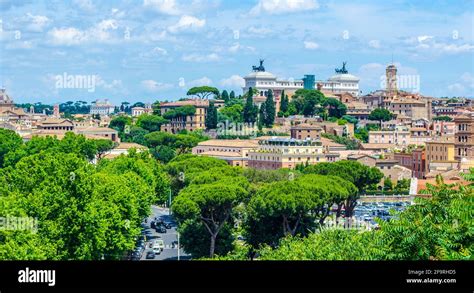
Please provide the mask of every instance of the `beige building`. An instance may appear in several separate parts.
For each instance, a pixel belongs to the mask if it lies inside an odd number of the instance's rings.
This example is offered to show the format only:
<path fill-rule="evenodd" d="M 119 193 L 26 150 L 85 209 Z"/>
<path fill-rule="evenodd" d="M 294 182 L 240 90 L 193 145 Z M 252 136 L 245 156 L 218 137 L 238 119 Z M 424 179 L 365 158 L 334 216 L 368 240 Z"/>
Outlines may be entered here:
<path fill-rule="evenodd" d="M 160 104 L 162 117 L 166 113 L 184 106 L 195 106 L 195 113 L 191 115 L 185 116 L 177 116 L 169 119 L 171 123 L 164 124 L 162 127 L 162 131 L 172 133 L 176 133 L 182 130 L 193 131 L 199 129 L 205 129 L 205 121 L 207 110 L 209 106 L 209 100 L 197 99 L 190 99 L 188 100 L 180 101 L 164 103 Z"/>
<path fill-rule="evenodd" d="M 306 124 L 300 124 L 293 126 L 290 128 L 291 138 L 298 139 L 312 139 L 316 140 L 321 138 L 321 133 L 325 132 L 324 131 L 323 127 L 319 125 L 314 125 L 308 124 L 304 123 Z"/>
<path fill-rule="evenodd" d="M 75 134 L 82 134 L 86 136 L 94 136 L 98 138 L 109 139 L 113 141 L 114 142 L 119 142 L 120 140 L 118 134 L 118 132 L 114 129 L 103 127 L 88 127 L 84 128 L 77 128 L 75 132 L 77 133 Z"/>
<path fill-rule="evenodd" d="M 410 131 L 401 129 L 394 129 L 396 130 L 378 131 L 369 131 L 369 144 L 390 144 L 398 146 L 407 146 L 411 143 L 410 138 Z"/>
<path fill-rule="evenodd" d="M 432 113 L 431 100 L 425 97 L 417 96 L 410 97 L 402 97 L 394 99 L 390 101 L 388 109 L 394 114 L 399 114 L 407 116 L 414 120 L 423 118 L 426 119 L 431 120 Z"/>
<path fill-rule="evenodd" d="M 134 149 L 135 149 L 137 153 L 142 152 L 148 150 L 148 148 L 142 145 L 135 143 L 117 143 L 115 147 L 106 154 L 102 158 L 112 159 L 117 157 L 123 154 L 126 155 L 128 154 L 129 150 Z"/>
<path fill-rule="evenodd" d="M 231 166 L 235 166 L 248 167 L 249 153 L 252 150 L 258 148 L 259 145 L 257 140 L 241 140 L 237 139 L 231 140 L 224 140 L 212 139 L 214 140 L 209 140 L 198 143 L 198 145 L 192 149 L 192 154 L 207 156 L 222 159 L 228 162 Z"/>
<path fill-rule="evenodd" d="M 326 157 L 324 153 L 321 143 L 313 140 L 299 140 L 291 138 L 276 138 L 276 137 L 258 141 L 260 145 L 256 149 L 249 151 L 249 167 L 257 169 L 265 169 L 294 168 L 299 164 L 307 164 L 311 165 L 326 161 Z"/>
<path fill-rule="evenodd" d="M 410 128 L 410 138 L 409 142 L 410 144 L 419 145 L 424 145 L 427 141 L 431 140 L 431 133 L 429 129 L 424 127 L 414 127 Z"/>
<path fill-rule="evenodd" d="M 70 120 L 68 119 L 54 118 L 48 118 L 38 123 L 37 128 L 39 131 L 54 132 L 62 132 L 73 131 L 75 127 L 74 128 L 74 123 Z"/>
<path fill-rule="evenodd" d="M 426 142 L 425 153 L 426 151 L 426 172 L 430 174 L 448 171 L 453 169 L 457 169 L 458 162 L 455 158 L 455 147 L 454 136 L 439 136 L 434 138 L 431 140 Z"/>
<path fill-rule="evenodd" d="M 384 174 L 384 178 L 388 178 L 395 183 L 402 179 L 410 179 L 412 175 L 412 170 L 399 165 L 397 160 L 387 159 L 378 159 L 372 156 L 363 154 L 354 154 L 356 155 L 351 155 L 346 158 L 349 160 L 357 161 L 369 167 L 376 167 Z"/>
<path fill-rule="evenodd" d="M 455 126 L 455 138 L 454 142 L 455 152 L 455 158 L 460 164 L 459 168 L 463 171 L 469 170 L 469 168 L 474 167 L 474 113 L 466 113 L 468 114 L 459 115 L 454 118 Z"/>
<path fill-rule="evenodd" d="M 439 135 L 446 136 L 453 136 L 455 132 L 455 123 L 451 121 L 438 121 L 434 120 L 431 126 L 432 134 L 432 135 L 441 136 Z"/>

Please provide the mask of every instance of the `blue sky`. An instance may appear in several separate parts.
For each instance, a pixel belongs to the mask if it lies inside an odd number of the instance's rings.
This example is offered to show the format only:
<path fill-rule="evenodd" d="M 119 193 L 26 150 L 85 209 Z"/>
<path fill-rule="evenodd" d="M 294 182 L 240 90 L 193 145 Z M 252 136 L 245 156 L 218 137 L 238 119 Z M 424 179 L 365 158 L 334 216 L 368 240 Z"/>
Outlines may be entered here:
<path fill-rule="evenodd" d="M 26 0 L 0 0 L 0 85 L 5 87 L 16 102 L 40 101 L 50 103 L 78 100 L 90 101 L 107 98 L 116 103 L 126 100 L 133 102 L 139 101 L 172 100 L 184 97 L 188 88 L 198 85 L 210 85 L 241 93 L 242 78 L 263 57 L 267 70 L 282 78 L 300 78 L 305 74 L 315 74 L 317 79 L 324 80 L 334 74 L 334 69 L 346 61 L 349 72 L 360 77 L 361 90 L 365 93 L 381 88 L 380 78 L 386 65 L 393 59 L 399 70 L 399 74 L 420 76 L 420 93 L 431 96 L 474 96 L 474 0 L 447 1 L 401 1 L 253 0 L 249 1 L 201 0 L 69 0 L 32 1 Z M 57 75 L 82 76 L 95 77 L 95 88 L 57 88 Z"/>

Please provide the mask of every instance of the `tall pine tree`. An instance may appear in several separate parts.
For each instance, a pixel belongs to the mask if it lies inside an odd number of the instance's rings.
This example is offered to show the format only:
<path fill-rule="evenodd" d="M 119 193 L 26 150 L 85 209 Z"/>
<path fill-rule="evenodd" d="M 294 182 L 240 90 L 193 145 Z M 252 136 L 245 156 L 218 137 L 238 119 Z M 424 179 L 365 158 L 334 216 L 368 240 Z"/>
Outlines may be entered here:
<path fill-rule="evenodd" d="M 287 95 L 285 95 L 285 91 L 283 90 L 281 94 L 281 98 L 280 109 L 281 112 L 286 113 L 288 112 L 289 100 Z"/>
<path fill-rule="evenodd" d="M 234 99 L 235 97 L 235 92 L 232 90 L 229 95 L 229 99 Z"/>
<path fill-rule="evenodd" d="M 225 90 L 224 89 L 221 95 L 221 98 L 225 101 L 223 102 L 228 102 L 229 100 L 229 95 L 227 91 Z"/>
<path fill-rule="evenodd" d="M 260 106 L 259 110 L 257 105 L 258 113 L 258 130 L 261 131 L 263 127 L 265 120 L 265 103 L 262 103 Z"/>
<path fill-rule="evenodd" d="M 251 94 L 253 90 L 250 86 L 247 96 L 246 102 L 243 109 L 243 116 L 244 122 L 249 123 L 255 123 L 257 119 L 258 108 L 254 105 L 253 100 L 253 95 Z"/>
<path fill-rule="evenodd" d="M 207 110 L 206 117 L 205 125 L 207 129 L 215 129 L 217 126 L 217 119 L 218 121 L 217 114 L 217 109 L 214 105 L 214 102 L 210 101 L 209 106 Z"/>
<path fill-rule="evenodd" d="M 264 104 L 264 124 L 267 127 L 272 127 L 274 123 L 276 113 L 276 109 L 273 96 L 273 91 L 270 89 L 267 94 L 267 98 Z"/>

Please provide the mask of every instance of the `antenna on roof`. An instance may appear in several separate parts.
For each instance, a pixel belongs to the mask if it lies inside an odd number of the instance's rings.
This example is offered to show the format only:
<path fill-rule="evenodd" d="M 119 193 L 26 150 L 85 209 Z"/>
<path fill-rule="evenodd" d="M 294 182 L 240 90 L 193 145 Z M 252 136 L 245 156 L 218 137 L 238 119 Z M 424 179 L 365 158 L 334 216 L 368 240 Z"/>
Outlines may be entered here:
<path fill-rule="evenodd" d="M 391 63 L 393 66 L 393 54 L 392 52 L 391 59 Z"/>

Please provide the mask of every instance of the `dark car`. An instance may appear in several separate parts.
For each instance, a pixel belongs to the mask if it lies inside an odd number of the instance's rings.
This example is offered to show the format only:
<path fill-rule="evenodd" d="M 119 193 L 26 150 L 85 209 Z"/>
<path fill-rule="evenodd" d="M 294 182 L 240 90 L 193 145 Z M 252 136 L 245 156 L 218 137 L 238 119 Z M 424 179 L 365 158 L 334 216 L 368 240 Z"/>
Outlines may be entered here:
<path fill-rule="evenodd" d="M 155 231 L 158 233 L 166 233 L 166 228 L 162 225 L 158 225 L 156 226 L 155 227 Z"/>
<path fill-rule="evenodd" d="M 146 255 L 146 259 L 154 259 L 155 257 L 155 252 L 151 250 L 149 251 L 148 251 Z"/>
<path fill-rule="evenodd" d="M 132 251 L 131 260 L 136 261 L 140 260 L 141 257 L 141 253 L 138 251 L 134 251 L 133 253 Z"/>
<path fill-rule="evenodd" d="M 162 222 L 162 225 L 167 229 L 171 229 L 172 227 L 171 223 L 167 222 Z"/>

